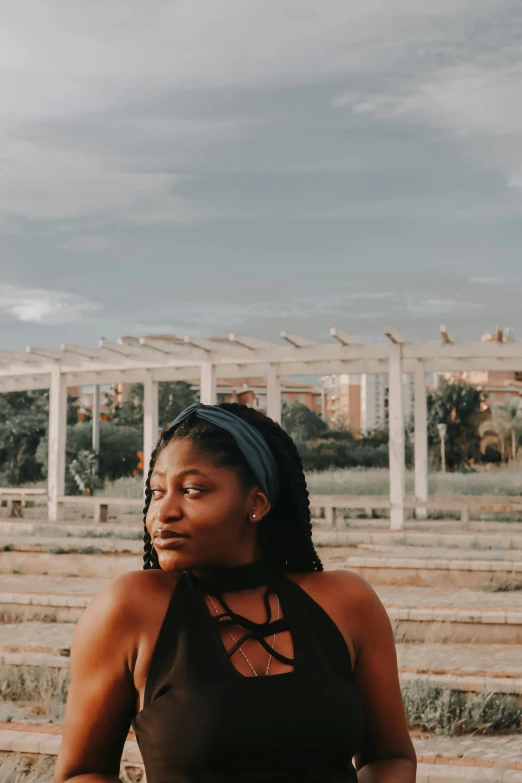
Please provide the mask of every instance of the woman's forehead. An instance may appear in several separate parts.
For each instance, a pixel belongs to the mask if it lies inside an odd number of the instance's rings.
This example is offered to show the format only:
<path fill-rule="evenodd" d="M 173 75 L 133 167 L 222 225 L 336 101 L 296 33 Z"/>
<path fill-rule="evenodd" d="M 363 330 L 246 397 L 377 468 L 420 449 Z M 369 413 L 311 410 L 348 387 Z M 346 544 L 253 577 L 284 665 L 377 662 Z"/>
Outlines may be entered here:
<path fill-rule="evenodd" d="M 208 472 L 213 469 L 216 470 L 216 466 L 212 463 L 212 456 L 207 452 L 201 450 L 191 441 L 187 438 L 181 439 L 173 439 L 163 448 L 158 456 L 154 468 L 155 472 L 170 473 L 174 472 L 178 473 L 191 468 L 199 468 L 204 472 Z"/>

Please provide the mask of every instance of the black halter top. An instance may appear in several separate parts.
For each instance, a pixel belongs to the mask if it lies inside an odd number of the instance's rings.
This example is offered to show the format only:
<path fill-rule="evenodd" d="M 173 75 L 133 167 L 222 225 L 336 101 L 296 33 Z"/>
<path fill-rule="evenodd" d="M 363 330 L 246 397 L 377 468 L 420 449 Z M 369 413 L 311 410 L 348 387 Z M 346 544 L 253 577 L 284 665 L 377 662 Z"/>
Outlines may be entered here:
<path fill-rule="evenodd" d="M 349 652 L 343 637 L 333 620 L 303 589 L 285 575 L 269 568 L 262 560 L 247 565 L 208 570 L 204 573 L 183 572 L 175 587 L 155 645 L 145 687 L 144 706 L 132 722 L 145 767 L 147 783 L 333 783 L 355 783 L 358 779 L 351 760 L 362 742 L 363 730 L 361 705 L 354 686 Z M 229 658 L 247 638 L 254 638 L 274 657 L 293 667 L 283 673 L 264 676 L 246 676 L 239 672 Z M 266 623 L 256 623 L 232 611 L 222 594 L 228 592 L 265 585 Z M 282 631 L 290 631 L 293 644 L 293 659 L 285 658 L 265 640 Z M 244 628 L 244 633 L 229 651 L 224 647 L 218 628 L 227 625 Z M 216 596 L 225 612 L 213 616 L 207 607 L 205 593 Z M 282 617 L 273 620 L 267 594 L 278 594 Z"/>

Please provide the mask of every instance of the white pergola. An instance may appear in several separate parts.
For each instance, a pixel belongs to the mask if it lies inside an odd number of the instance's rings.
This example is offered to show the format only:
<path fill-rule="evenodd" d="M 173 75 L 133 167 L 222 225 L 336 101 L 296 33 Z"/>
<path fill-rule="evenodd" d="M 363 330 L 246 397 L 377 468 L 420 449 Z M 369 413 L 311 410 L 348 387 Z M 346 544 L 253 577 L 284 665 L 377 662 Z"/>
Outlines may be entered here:
<path fill-rule="evenodd" d="M 392 529 L 400 529 L 404 526 L 405 450 L 402 380 L 403 372 L 414 375 L 415 473 L 415 498 L 426 502 L 428 494 L 428 470 L 426 374 L 439 371 L 522 370 L 522 341 L 504 341 L 502 330 L 498 330 L 496 342 L 456 342 L 445 327 L 441 326 L 441 340 L 411 343 L 390 327 L 385 328 L 386 342 L 364 343 L 335 328 L 330 329 L 331 343 L 321 343 L 287 332 L 280 333 L 286 345 L 230 334 L 228 340 L 191 337 L 172 339 L 124 337 L 114 341 L 100 340 L 98 349 L 65 344 L 58 350 L 28 347 L 25 352 L 0 351 L 0 393 L 46 388 L 50 389 L 48 486 L 49 520 L 57 520 L 59 511 L 59 498 L 64 496 L 67 388 L 71 386 L 129 383 L 144 383 L 144 460 L 147 465 L 158 434 L 158 383 L 162 381 L 190 380 L 200 374 L 200 401 L 212 405 L 216 400 L 216 379 L 262 376 L 267 377 L 267 415 L 280 421 L 281 411 L 280 377 L 291 375 L 314 375 L 352 373 L 389 373 L 390 496 Z M 425 509 L 418 509 L 418 516 L 426 515 Z"/>

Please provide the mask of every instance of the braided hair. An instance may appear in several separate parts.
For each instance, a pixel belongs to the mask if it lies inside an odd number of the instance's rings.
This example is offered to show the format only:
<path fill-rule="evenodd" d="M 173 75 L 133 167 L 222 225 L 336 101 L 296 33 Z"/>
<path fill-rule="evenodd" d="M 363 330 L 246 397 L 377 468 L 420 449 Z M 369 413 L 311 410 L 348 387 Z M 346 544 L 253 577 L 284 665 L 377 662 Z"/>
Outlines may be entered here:
<path fill-rule="evenodd" d="M 280 570 L 299 572 L 322 571 L 323 567 L 312 541 L 312 528 L 308 492 L 302 463 L 297 449 L 293 440 L 280 425 L 262 413 L 247 406 L 234 403 L 223 403 L 217 406 L 236 415 L 257 429 L 269 446 L 277 464 L 279 475 L 280 492 L 276 502 L 259 524 L 259 541 L 263 557 L 273 566 Z M 157 554 L 146 526 L 146 519 L 152 496 L 150 485 L 151 475 L 160 452 L 174 439 L 187 438 L 203 451 L 211 453 L 216 466 L 235 469 L 242 487 L 248 489 L 257 483 L 247 463 L 231 435 L 223 429 L 192 414 L 175 428 L 166 429 L 162 434 L 152 454 L 145 488 L 143 569 L 160 569 Z"/>

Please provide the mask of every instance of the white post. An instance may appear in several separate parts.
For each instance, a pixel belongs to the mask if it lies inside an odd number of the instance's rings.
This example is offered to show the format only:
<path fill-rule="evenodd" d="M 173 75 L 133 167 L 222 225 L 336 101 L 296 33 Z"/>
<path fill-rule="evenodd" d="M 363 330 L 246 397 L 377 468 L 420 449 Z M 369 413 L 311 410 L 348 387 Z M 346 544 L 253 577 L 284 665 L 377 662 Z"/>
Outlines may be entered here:
<path fill-rule="evenodd" d="M 67 410 L 67 388 L 65 376 L 61 372 L 59 366 L 52 368 L 49 395 L 49 428 L 48 439 L 49 443 L 48 460 L 48 517 L 50 521 L 57 521 L 60 516 L 60 504 L 58 500 L 65 492 L 66 444 Z"/>
<path fill-rule="evenodd" d="M 209 361 L 201 364 L 200 396 L 200 402 L 209 405 L 215 405 L 217 397 L 216 388 L 215 366 Z"/>
<path fill-rule="evenodd" d="M 437 429 L 438 429 L 441 441 L 441 451 L 442 473 L 444 474 L 446 471 L 446 464 L 445 445 L 445 441 L 447 430 L 447 425 L 443 423 L 437 425 Z"/>
<path fill-rule="evenodd" d="M 419 361 L 414 372 L 414 447 L 415 495 L 416 499 L 425 502 L 428 498 L 428 467 L 427 404 L 426 385 L 424 367 L 423 363 Z M 427 519 L 427 508 L 417 508 L 416 513 L 416 519 Z"/>
<path fill-rule="evenodd" d="M 277 373 L 277 369 L 275 365 L 269 365 L 267 376 L 267 416 L 280 423 L 281 421 L 281 391 L 280 380 Z"/>
<path fill-rule="evenodd" d="M 158 402 L 158 382 L 153 380 L 152 373 L 148 371 L 144 385 L 144 456 L 143 463 L 145 480 L 148 473 L 151 456 L 158 438 L 159 421 Z"/>
<path fill-rule="evenodd" d="M 390 501 L 391 505 L 390 516 L 391 529 L 400 529 L 404 527 L 405 458 L 405 448 L 403 402 L 402 344 L 394 344 L 390 346 L 389 369 L 389 445 Z"/>
<path fill-rule="evenodd" d="M 92 450 L 97 454 L 99 454 L 100 444 L 100 388 L 98 385 L 94 385 L 93 390 L 92 419 Z M 96 461 L 96 472 L 98 472 L 98 458 Z"/>

